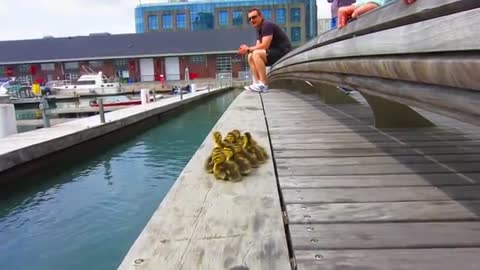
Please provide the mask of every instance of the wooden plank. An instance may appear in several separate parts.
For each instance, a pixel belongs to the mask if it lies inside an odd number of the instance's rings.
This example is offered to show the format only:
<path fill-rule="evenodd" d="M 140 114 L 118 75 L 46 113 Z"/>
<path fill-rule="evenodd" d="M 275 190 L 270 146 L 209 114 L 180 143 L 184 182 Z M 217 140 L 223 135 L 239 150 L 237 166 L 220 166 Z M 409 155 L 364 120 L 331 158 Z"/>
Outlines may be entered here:
<path fill-rule="evenodd" d="M 296 189 L 296 190 L 308 188 L 344 188 L 367 187 L 379 187 L 402 186 L 436 186 L 467 185 L 480 184 L 480 173 L 475 174 L 464 174 L 460 175 L 456 174 L 425 174 L 419 175 L 415 174 L 393 175 L 356 175 L 337 177 L 339 176 L 279 176 L 279 181 L 282 189 L 285 193 L 285 189 Z"/>
<path fill-rule="evenodd" d="M 441 248 L 480 247 L 480 222 L 453 222 L 443 223 L 439 222 L 433 223 L 428 222 L 424 223 L 407 223 L 355 224 L 316 224 L 306 225 L 294 224 L 289 226 L 292 239 L 293 248 L 297 250 L 340 249 L 394 249 L 417 248 Z"/>
<path fill-rule="evenodd" d="M 290 224 L 336 223 L 364 223 L 371 222 L 375 223 L 382 222 L 417 222 L 470 221 L 475 221 L 480 220 L 479 215 L 480 201 L 435 201 L 433 202 L 392 202 L 370 203 L 341 203 L 319 204 L 287 204 L 287 211 Z"/>
<path fill-rule="evenodd" d="M 457 135 L 417 135 L 413 134 L 390 136 L 382 134 L 369 133 L 359 134 L 342 134 L 323 134 L 320 136 L 306 136 L 303 134 L 288 134 L 272 137 L 272 141 L 278 143 L 295 143 L 299 141 L 306 143 L 345 142 L 357 142 L 362 141 L 376 142 L 391 141 L 394 139 L 404 142 L 419 141 L 475 141 L 480 144 L 480 136 L 474 135 L 465 136 Z"/>
<path fill-rule="evenodd" d="M 415 187 L 386 187 L 364 188 L 340 188 L 318 189 L 299 189 L 295 190 L 289 189 L 283 190 L 283 194 L 285 203 L 344 203 L 367 202 L 393 202 L 416 201 L 435 201 L 458 200 L 480 200 L 480 186 L 473 186 L 460 186 L 438 187 L 433 186 Z"/>
<path fill-rule="evenodd" d="M 453 52 L 477 50 L 480 48 L 480 35 L 474 26 L 480 24 L 480 9 L 477 8 L 417 23 L 411 24 L 383 31 L 360 36 L 312 49 L 284 60 L 276 65 L 270 72 L 268 76 L 272 76 L 280 72 L 285 72 L 282 67 L 296 65 L 303 63 L 329 59 L 339 58 L 384 55 L 413 54 L 418 53 Z M 428 35 L 425 34 L 425 29 L 428 29 Z"/>
<path fill-rule="evenodd" d="M 478 259 L 480 256 L 480 248 L 458 248 L 454 249 L 412 249 L 404 250 L 400 249 L 384 250 L 329 250 L 307 251 L 296 251 L 297 270 L 337 270 L 341 269 L 364 270 L 438 270 L 450 270 L 454 269 L 469 270 L 476 270 L 480 269 L 480 262 Z"/>
<path fill-rule="evenodd" d="M 308 50 L 335 42 L 366 34 L 375 32 L 421 21 L 430 19 L 479 7 L 480 3 L 475 0 L 424 0 L 416 2 L 414 5 L 407 6 L 399 1 L 389 5 L 379 8 L 374 11 L 361 16 L 361 20 L 354 21 L 341 30 L 329 31 L 308 42 L 304 45 L 294 50 L 281 59 L 284 60 Z M 274 67 L 275 68 L 283 66 L 280 60 Z"/>
<path fill-rule="evenodd" d="M 283 176 L 294 175 L 300 176 L 305 175 L 359 175 L 382 174 L 414 174 L 437 173 L 460 172 L 480 172 L 480 167 L 474 163 L 447 163 L 443 164 L 391 164 L 369 165 L 327 166 L 301 166 L 303 165 L 295 166 L 278 166 L 277 168 L 278 174 Z"/>
<path fill-rule="evenodd" d="M 480 154 L 468 154 L 446 155 L 432 155 L 426 156 L 418 154 L 416 155 L 388 156 L 360 157 L 321 157 L 313 158 L 291 159 L 280 158 L 276 160 L 276 165 L 287 166 L 298 166 L 303 165 L 318 166 L 322 166 L 326 165 L 330 166 L 335 165 L 358 165 L 381 164 L 408 164 L 431 163 L 434 161 L 442 163 L 477 162 L 475 163 L 480 164 Z"/>
<path fill-rule="evenodd" d="M 243 181 L 235 183 L 216 180 L 204 171 L 204 162 L 214 146 L 210 135 L 208 136 L 187 165 L 121 264 L 118 269 L 290 269 L 290 265 L 287 244 L 274 169 L 272 159 L 257 169 Z M 224 133 L 235 128 L 245 131 L 250 131 L 260 145 L 270 152 L 265 122 L 258 120 L 264 118 L 259 94 L 244 92 L 233 102 L 213 129 Z"/>
<path fill-rule="evenodd" d="M 321 147 L 317 146 L 309 147 L 307 143 L 303 145 L 280 145 L 282 146 L 274 145 L 275 151 L 275 158 L 279 159 L 286 158 L 300 158 L 333 157 L 355 157 L 378 156 L 395 155 L 393 156 L 409 155 L 420 152 L 426 155 L 443 154 L 480 154 L 480 147 L 472 147 L 467 150 L 463 147 L 436 147 L 416 148 L 414 153 L 414 149 L 407 148 L 399 144 L 398 147 L 382 148 L 368 147 L 362 148 L 354 148 L 354 146 L 346 146 L 343 148 L 338 148 L 314 149 Z"/>

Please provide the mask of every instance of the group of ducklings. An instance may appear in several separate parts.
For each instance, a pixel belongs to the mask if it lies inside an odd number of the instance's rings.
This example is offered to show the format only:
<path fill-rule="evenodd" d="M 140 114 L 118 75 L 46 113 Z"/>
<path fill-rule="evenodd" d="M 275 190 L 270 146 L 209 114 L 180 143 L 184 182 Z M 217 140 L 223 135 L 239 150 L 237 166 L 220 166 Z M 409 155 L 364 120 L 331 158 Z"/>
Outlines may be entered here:
<path fill-rule="evenodd" d="M 223 138 L 220 132 L 216 131 L 213 134 L 213 139 L 215 143 L 215 146 L 211 154 L 206 161 L 205 166 L 206 171 L 213 174 L 216 179 L 236 182 L 241 180 L 242 176 L 250 174 L 252 168 L 257 168 L 268 159 L 268 155 L 264 148 L 257 144 L 250 133 L 246 132 L 242 135 L 239 130 L 235 129 L 230 132 Z"/>

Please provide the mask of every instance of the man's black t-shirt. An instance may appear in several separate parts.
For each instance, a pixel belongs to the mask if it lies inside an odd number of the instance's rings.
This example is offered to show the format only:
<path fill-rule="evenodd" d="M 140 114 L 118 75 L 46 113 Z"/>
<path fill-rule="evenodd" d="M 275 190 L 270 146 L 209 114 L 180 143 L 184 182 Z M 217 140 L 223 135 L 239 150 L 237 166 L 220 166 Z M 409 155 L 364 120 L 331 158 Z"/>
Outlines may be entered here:
<path fill-rule="evenodd" d="M 260 27 L 257 31 L 257 40 L 261 41 L 264 36 L 268 36 L 273 35 L 271 43 L 269 49 L 274 49 L 278 50 L 283 53 L 289 52 L 292 48 L 290 41 L 288 37 L 284 31 L 277 25 L 268 21 L 264 20 Z"/>

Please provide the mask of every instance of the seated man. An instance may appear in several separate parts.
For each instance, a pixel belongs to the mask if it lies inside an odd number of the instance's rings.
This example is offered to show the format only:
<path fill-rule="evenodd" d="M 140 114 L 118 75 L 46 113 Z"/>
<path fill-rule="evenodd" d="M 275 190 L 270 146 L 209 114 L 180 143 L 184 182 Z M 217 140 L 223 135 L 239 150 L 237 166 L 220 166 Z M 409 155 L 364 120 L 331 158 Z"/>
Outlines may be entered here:
<path fill-rule="evenodd" d="M 282 57 L 289 52 L 292 48 L 289 38 L 283 30 L 277 25 L 264 19 L 259 9 L 253 7 L 248 14 L 248 19 L 251 23 L 252 27 L 256 28 L 257 34 L 257 38 L 256 45 L 250 47 L 244 44 L 242 44 L 238 50 L 238 53 L 242 55 L 248 54 L 248 61 L 251 72 L 256 82 L 249 86 L 245 87 L 246 89 L 258 92 L 267 92 L 268 88 L 266 78 L 266 66 L 271 66 Z"/>

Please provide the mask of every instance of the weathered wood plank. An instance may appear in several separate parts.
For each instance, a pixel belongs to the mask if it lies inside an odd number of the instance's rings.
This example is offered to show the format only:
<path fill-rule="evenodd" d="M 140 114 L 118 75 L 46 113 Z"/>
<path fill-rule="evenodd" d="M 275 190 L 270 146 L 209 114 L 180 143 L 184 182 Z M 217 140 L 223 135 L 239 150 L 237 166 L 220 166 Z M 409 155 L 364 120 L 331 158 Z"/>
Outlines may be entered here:
<path fill-rule="evenodd" d="M 466 174 L 461 174 L 463 175 L 453 174 L 423 174 L 419 175 L 415 174 L 393 175 L 367 175 L 333 176 L 279 176 L 279 180 L 281 187 L 284 192 L 288 189 L 323 188 L 344 188 L 367 187 L 379 187 L 402 186 L 438 186 L 467 185 L 480 184 L 480 174 Z"/>
<path fill-rule="evenodd" d="M 475 221 L 479 220 L 480 201 L 436 201 L 432 202 L 392 202 L 370 203 L 341 203 L 319 204 L 287 204 L 287 211 L 290 224 L 336 223 L 354 223 L 377 222 L 424 222 L 428 221 L 432 222 L 453 221 Z"/>
<path fill-rule="evenodd" d="M 443 223 L 439 222 L 433 223 L 428 222 L 424 223 L 407 223 L 355 224 L 318 224 L 304 225 L 294 224 L 289 226 L 292 239 L 293 248 L 297 250 L 340 249 L 383 249 L 426 248 L 441 248 L 480 247 L 480 222 L 453 222 Z"/>
<path fill-rule="evenodd" d="M 310 41 L 306 44 L 294 50 L 283 58 L 283 61 L 293 56 L 316 47 L 323 46 L 335 42 L 358 36 L 417 22 L 434 18 L 479 7 L 480 5 L 476 0 L 423 0 L 417 2 L 413 5 L 407 6 L 399 1 L 390 5 L 385 6 L 374 11 L 361 16 L 361 20 L 354 21 L 341 30 L 327 32 Z M 282 67 L 282 61 L 279 61 L 273 68 Z"/>
<path fill-rule="evenodd" d="M 458 248 L 454 249 L 414 249 L 404 250 L 400 249 L 384 250 L 329 250 L 307 251 L 296 251 L 297 270 L 337 270 L 341 269 L 362 270 L 447 270 L 457 269 L 466 270 L 476 270 L 480 269 L 480 262 L 478 259 L 480 256 L 480 248 Z"/>
<path fill-rule="evenodd" d="M 383 148 L 368 147 L 362 148 L 354 148 L 354 146 L 341 148 L 311 149 L 307 143 L 302 145 L 284 145 L 280 146 L 274 145 L 275 151 L 275 158 L 281 159 L 288 158 L 299 158 L 336 157 L 355 157 L 378 156 L 383 156 L 390 155 L 394 156 L 409 155 L 419 152 L 414 152 L 414 150 L 401 145 L 397 147 Z M 438 147 L 416 148 L 415 151 L 420 151 L 425 155 L 448 154 L 480 154 L 480 147 L 477 146 L 466 149 L 468 146 L 464 147 Z M 315 146 L 312 148 L 319 148 L 321 147 Z"/>
<path fill-rule="evenodd" d="M 381 164 L 410 164 L 431 163 L 434 161 L 442 163 L 454 163 L 475 162 L 480 165 L 480 154 L 468 154 L 446 155 L 432 155 L 426 156 L 418 154 L 416 155 L 412 153 L 412 155 L 393 156 L 367 157 L 324 157 L 312 158 L 290 159 L 280 158 L 275 161 L 277 165 L 293 166 L 306 165 L 312 166 L 337 165 L 358 165 Z"/>
<path fill-rule="evenodd" d="M 480 136 L 476 135 L 442 135 L 444 134 L 436 135 L 423 135 L 407 134 L 403 135 L 389 136 L 382 134 L 362 133 L 364 134 L 325 134 L 314 136 L 306 136 L 303 134 L 292 134 L 278 135 L 272 138 L 272 142 L 280 144 L 283 143 L 296 143 L 300 141 L 304 143 L 323 143 L 330 142 L 334 143 L 339 142 L 378 142 L 391 141 L 394 139 L 404 142 L 419 141 L 475 141 L 480 144 Z"/>
<path fill-rule="evenodd" d="M 277 166 L 278 174 L 286 176 L 293 175 L 359 175 L 382 174 L 412 174 L 437 173 L 460 172 L 480 172 L 480 167 L 475 163 L 444 163 L 442 164 L 393 164 L 369 165 L 329 166 L 301 166 L 303 165 L 295 166 Z"/>
<path fill-rule="evenodd" d="M 392 202 L 415 201 L 437 201 L 460 200 L 480 200 L 480 186 L 473 186 L 460 186 L 438 187 L 433 186 L 417 187 L 386 187 L 364 188 L 340 188 L 318 189 L 296 189 L 298 190 L 289 189 L 283 190 L 283 194 L 285 203 L 344 203 L 367 202 Z"/>
<path fill-rule="evenodd" d="M 200 147 L 185 168 L 182 173 L 126 256 L 119 269 L 235 269 L 243 268 L 256 269 L 290 269 L 290 265 L 285 233 L 273 165 L 271 159 L 242 181 L 235 183 L 215 180 L 212 175 L 206 174 L 202 165 L 214 146 L 210 135 Z M 265 122 L 258 120 L 263 118 L 262 105 L 258 94 L 243 92 L 231 105 L 213 129 L 224 133 L 235 128 L 245 131 L 250 131 L 260 144 L 270 151 Z"/>

